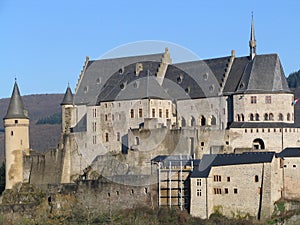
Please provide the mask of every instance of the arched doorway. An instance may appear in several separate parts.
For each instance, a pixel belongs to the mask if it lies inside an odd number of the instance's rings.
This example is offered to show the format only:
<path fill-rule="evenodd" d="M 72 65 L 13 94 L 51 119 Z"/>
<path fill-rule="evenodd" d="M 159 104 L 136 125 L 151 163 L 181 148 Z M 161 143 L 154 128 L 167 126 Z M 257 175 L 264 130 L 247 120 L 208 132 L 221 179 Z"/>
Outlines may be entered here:
<path fill-rule="evenodd" d="M 265 149 L 265 145 L 263 140 L 259 138 L 258 138 L 254 140 L 252 146 L 254 147 L 252 148 L 258 150 L 261 149 Z"/>

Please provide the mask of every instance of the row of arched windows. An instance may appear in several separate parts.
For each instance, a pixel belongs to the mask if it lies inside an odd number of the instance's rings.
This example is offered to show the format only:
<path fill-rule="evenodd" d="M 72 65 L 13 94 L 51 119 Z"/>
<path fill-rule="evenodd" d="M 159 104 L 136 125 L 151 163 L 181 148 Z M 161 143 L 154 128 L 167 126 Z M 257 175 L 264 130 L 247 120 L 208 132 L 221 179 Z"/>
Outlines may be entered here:
<path fill-rule="evenodd" d="M 249 121 L 260 121 L 260 115 L 257 113 L 250 113 L 249 116 Z M 265 113 L 263 116 L 263 120 L 266 121 L 273 121 L 275 118 L 273 113 Z M 245 121 L 245 117 L 244 114 L 237 114 L 237 120 L 238 122 L 242 122 Z M 277 120 L 279 121 L 283 121 L 284 119 L 284 115 L 281 113 L 280 112 L 277 116 Z M 290 121 L 291 119 L 291 114 L 289 113 L 287 113 L 286 118 L 287 121 Z"/>
<path fill-rule="evenodd" d="M 216 125 L 216 117 L 213 115 L 207 118 L 205 116 L 201 115 L 198 119 L 198 123 L 196 123 L 196 120 L 192 115 L 188 121 L 183 117 L 181 119 L 181 126 L 184 127 L 189 126 L 193 126 L 200 125 L 198 126 L 212 125 Z"/>

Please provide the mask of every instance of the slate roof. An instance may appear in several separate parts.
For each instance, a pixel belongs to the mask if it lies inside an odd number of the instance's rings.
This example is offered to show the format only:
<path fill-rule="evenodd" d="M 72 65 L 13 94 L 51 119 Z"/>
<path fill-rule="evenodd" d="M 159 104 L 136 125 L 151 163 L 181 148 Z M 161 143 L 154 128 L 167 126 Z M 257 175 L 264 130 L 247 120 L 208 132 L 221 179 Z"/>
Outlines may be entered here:
<path fill-rule="evenodd" d="M 272 162 L 274 155 L 275 157 L 275 152 L 245 152 L 241 154 L 204 154 L 200 162 L 199 167 L 194 169 L 191 175 L 192 178 L 203 178 L 208 177 L 211 169 L 211 167 L 225 166 L 236 165 L 249 164 L 268 163 Z"/>
<path fill-rule="evenodd" d="M 137 76 L 135 72 L 136 68 L 136 63 L 131 64 L 123 68 L 121 74 L 119 71 L 114 73 L 107 81 L 100 91 L 96 104 L 100 104 L 100 102 L 119 100 L 142 99 L 148 98 L 161 99 L 170 99 L 170 97 L 160 85 L 157 81 L 155 76 L 160 64 L 159 62 L 153 62 L 146 61 L 142 62 L 143 69 Z"/>
<path fill-rule="evenodd" d="M 96 60 L 91 60 L 88 62 L 87 67 L 82 78 L 78 83 L 78 88 L 74 96 L 74 104 L 78 105 L 82 104 L 91 105 L 95 105 L 97 101 L 98 96 L 101 90 L 109 78 L 115 73 L 124 67 L 137 62 L 147 61 L 160 62 L 164 53 L 154 54 L 149 55 L 135 56 L 119 58 L 106 59 Z"/>
<path fill-rule="evenodd" d="M 248 56 L 234 58 L 230 71 L 226 80 L 224 78 L 230 60 L 230 56 L 168 65 L 163 82 L 161 86 L 156 81 L 156 76 L 163 54 L 150 55 L 112 59 L 89 61 L 86 70 L 75 95 L 75 104 L 80 104 L 95 105 L 102 101 L 113 101 L 118 97 L 119 100 L 135 99 L 149 97 L 164 99 L 174 99 L 178 100 L 202 98 L 245 93 L 263 93 L 286 92 L 291 93 L 286 80 L 279 58 L 277 54 L 256 55 L 252 61 Z M 143 63 L 144 69 L 139 76 L 135 76 L 134 71 L 136 62 Z M 121 91 L 120 84 L 125 84 L 128 88 L 129 92 Z M 131 87 L 130 84 L 140 87 L 139 88 Z M 121 76 L 118 71 L 121 69 L 123 71 Z M 137 85 L 133 82 L 140 80 Z"/>
<path fill-rule="evenodd" d="M 277 54 L 269 54 L 265 55 L 256 55 L 253 60 L 249 61 L 244 67 L 244 71 L 241 78 L 237 88 L 236 92 L 241 93 L 263 93 L 268 92 L 266 93 L 275 92 L 291 92 L 288 85 L 281 63 Z"/>
<path fill-rule="evenodd" d="M 71 90 L 69 86 L 66 91 L 62 102 L 61 105 L 72 105 L 73 103 L 73 95 Z"/>
<path fill-rule="evenodd" d="M 280 153 L 276 153 L 276 157 L 300 157 L 300 148 L 287 148 L 283 149 Z"/>
<path fill-rule="evenodd" d="M 6 116 L 3 118 L 6 119 L 18 118 L 19 119 L 24 118 L 28 119 L 28 113 L 25 109 L 24 106 L 20 93 L 17 83 L 18 82 L 15 82 L 12 94 Z"/>
<path fill-rule="evenodd" d="M 296 128 L 297 126 L 296 124 L 292 123 L 274 122 L 232 122 L 229 127 L 230 128 Z"/>

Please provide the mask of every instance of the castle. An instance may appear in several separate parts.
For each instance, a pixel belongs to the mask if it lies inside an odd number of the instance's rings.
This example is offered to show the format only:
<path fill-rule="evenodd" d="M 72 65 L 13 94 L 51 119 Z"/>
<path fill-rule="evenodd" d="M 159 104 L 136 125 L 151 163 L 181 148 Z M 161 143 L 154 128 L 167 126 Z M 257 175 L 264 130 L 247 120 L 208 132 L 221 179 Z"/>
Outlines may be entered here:
<path fill-rule="evenodd" d="M 274 202 L 282 197 L 299 198 L 299 190 L 298 174 L 300 151 L 299 129 L 294 122 L 293 92 L 289 88 L 278 54 L 256 55 L 256 42 L 254 34 L 254 24 L 252 19 L 249 47 L 251 52 L 248 56 L 236 57 L 234 50 L 226 57 L 173 64 L 169 50 L 158 54 L 96 60 L 91 60 L 87 57 L 77 83 L 74 95 L 69 86 L 61 103 L 62 115 L 62 131 L 61 140 L 57 148 L 43 154 L 30 149 L 28 132 L 29 120 L 16 82 L 5 119 L 6 189 L 10 189 L 18 183 L 29 183 L 42 186 L 48 184 L 67 184 L 82 180 L 98 179 L 99 175 L 123 184 L 136 185 L 141 182 L 127 177 L 141 175 L 150 177 L 144 185 L 153 184 L 153 176 L 159 181 L 158 192 L 158 205 L 173 205 L 189 208 L 191 215 L 208 218 L 217 205 L 224 209 L 223 213 L 229 215 L 233 212 L 247 212 L 260 218 L 270 216 L 272 212 Z M 168 183 L 162 184 L 161 172 L 165 169 Z M 227 199 L 237 202 L 232 207 L 228 207 Z M 175 156 L 173 160 L 167 156 Z M 171 162 L 163 164 L 164 160 Z"/>

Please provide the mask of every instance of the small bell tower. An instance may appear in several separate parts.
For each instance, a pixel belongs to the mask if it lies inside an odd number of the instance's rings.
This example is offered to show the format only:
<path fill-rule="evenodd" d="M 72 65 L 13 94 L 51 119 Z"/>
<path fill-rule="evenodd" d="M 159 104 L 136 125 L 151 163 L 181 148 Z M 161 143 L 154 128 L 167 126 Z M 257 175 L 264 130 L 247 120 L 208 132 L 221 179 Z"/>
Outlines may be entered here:
<path fill-rule="evenodd" d="M 250 56 L 251 60 L 253 60 L 256 54 L 256 42 L 254 30 L 254 22 L 253 13 L 252 11 L 252 15 L 251 30 L 250 39 L 249 43 L 250 51 Z"/>

